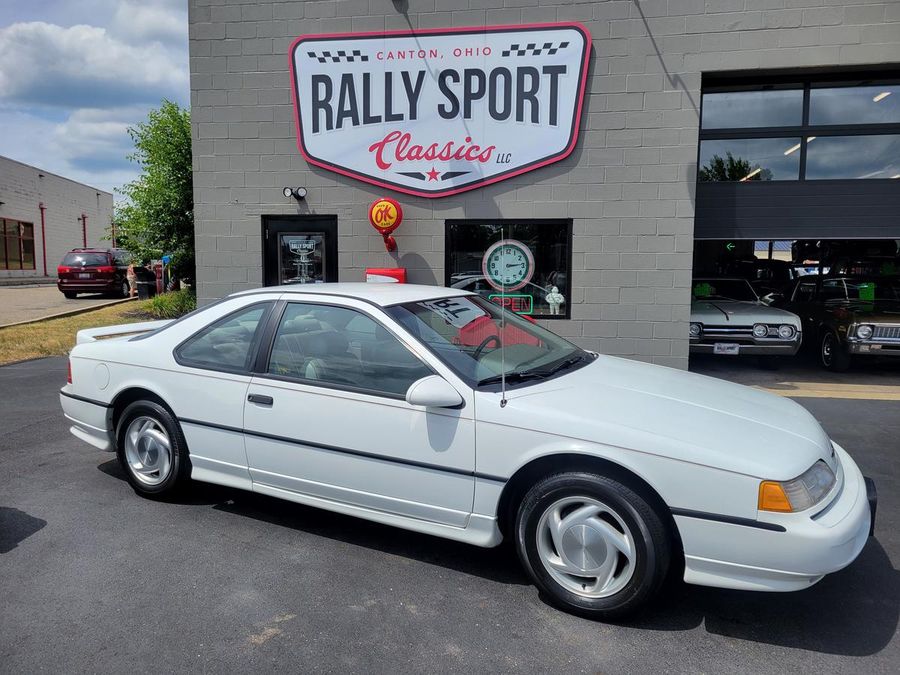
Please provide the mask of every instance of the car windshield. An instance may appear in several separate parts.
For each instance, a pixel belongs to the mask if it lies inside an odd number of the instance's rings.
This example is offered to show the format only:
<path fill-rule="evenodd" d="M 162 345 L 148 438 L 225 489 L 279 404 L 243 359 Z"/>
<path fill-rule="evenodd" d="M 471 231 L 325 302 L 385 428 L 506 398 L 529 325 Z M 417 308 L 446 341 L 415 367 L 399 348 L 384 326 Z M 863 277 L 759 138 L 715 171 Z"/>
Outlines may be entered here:
<path fill-rule="evenodd" d="M 698 300 L 728 300 L 757 302 L 758 298 L 749 283 L 742 279 L 695 279 L 692 288 L 692 298 Z"/>
<path fill-rule="evenodd" d="M 104 266 L 109 264 L 109 260 L 107 254 L 103 253 L 73 253 L 67 253 L 62 262 L 63 266 L 78 267 Z"/>
<path fill-rule="evenodd" d="M 393 306 L 385 310 L 404 326 L 463 379 L 474 385 L 497 384 L 503 374 L 510 385 L 540 380 L 592 361 L 591 355 L 548 330 L 477 296 L 459 296 Z"/>

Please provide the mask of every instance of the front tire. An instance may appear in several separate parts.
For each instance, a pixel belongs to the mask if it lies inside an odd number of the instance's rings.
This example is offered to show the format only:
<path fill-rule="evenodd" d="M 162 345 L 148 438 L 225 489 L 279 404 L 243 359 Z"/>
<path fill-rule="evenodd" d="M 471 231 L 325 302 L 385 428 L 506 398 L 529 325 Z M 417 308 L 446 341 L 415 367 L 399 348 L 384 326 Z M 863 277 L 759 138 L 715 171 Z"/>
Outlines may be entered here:
<path fill-rule="evenodd" d="M 821 365 L 827 369 L 836 372 L 843 372 L 849 369 L 851 362 L 851 357 L 842 346 L 838 337 L 832 330 L 827 330 L 823 332 L 820 342 L 819 356 Z"/>
<path fill-rule="evenodd" d="M 157 497 L 175 494 L 188 479 L 191 472 L 186 442 L 177 420 L 166 408 L 153 401 L 142 400 L 132 403 L 124 410 L 117 427 L 117 456 L 130 484 L 137 493 L 147 497 Z"/>
<path fill-rule="evenodd" d="M 522 564 L 538 587 L 555 604 L 565 610 L 591 618 L 605 620 L 619 619 L 635 611 L 655 595 L 666 578 L 671 556 L 671 536 L 662 518 L 643 495 L 623 483 L 598 474 L 575 472 L 552 475 L 535 484 L 524 497 L 516 518 L 516 547 Z"/>

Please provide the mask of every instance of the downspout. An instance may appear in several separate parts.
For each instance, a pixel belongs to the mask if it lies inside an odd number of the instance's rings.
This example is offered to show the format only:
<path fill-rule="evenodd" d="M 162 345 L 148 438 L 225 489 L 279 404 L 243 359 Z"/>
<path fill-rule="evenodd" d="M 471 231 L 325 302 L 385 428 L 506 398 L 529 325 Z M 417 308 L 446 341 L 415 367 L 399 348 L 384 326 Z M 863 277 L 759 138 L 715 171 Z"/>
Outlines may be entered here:
<path fill-rule="evenodd" d="M 39 208 L 41 216 L 42 251 L 43 259 L 43 276 L 47 277 L 47 265 L 46 242 L 45 219 L 45 212 L 46 208 L 42 201 L 39 204 Z"/>
<path fill-rule="evenodd" d="M 83 246 L 87 249 L 87 229 L 86 225 L 87 221 L 87 216 L 82 212 L 81 217 L 83 229 Z"/>

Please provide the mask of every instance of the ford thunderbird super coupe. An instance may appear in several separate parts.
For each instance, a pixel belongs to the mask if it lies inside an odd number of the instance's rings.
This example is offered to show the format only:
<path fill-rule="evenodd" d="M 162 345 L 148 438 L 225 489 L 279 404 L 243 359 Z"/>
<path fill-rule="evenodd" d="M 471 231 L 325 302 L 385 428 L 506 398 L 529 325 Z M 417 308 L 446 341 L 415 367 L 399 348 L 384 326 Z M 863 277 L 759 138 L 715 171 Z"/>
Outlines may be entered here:
<path fill-rule="evenodd" d="M 81 331 L 69 361 L 69 379 L 59 398 L 74 435 L 97 448 L 116 452 L 134 491 L 151 498 L 190 488 L 191 479 L 230 486 L 485 547 L 512 540 L 524 568 L 547 597 L 567 610 L 602 619 L 618 618 L 647 602 L 674 569 L 689 583 L 735 589 L 786 591 L 808 588 L 827 574 L 849 565 L 865 546 L 874 524 L 875 487 L 805 409 L 789 400 L 721 380 L 589 352 L 467 291 L 427 286 L 343 283 L 260 289 L 233 295 L 178 320 Z"/>

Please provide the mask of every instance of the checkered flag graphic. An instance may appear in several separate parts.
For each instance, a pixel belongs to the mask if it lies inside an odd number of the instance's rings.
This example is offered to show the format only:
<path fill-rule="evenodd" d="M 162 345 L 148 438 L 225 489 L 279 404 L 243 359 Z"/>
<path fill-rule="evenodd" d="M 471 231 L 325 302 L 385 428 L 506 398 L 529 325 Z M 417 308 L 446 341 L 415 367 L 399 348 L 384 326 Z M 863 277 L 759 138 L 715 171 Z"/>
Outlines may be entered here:
<path fill-rule="evenodd" d="M 312 51 L 307 52 L 309 57 L 318 60 L 319 63 L 326 63 L 330 62 L 335 63 L 346 62 L 351 63 L 356 61 L 365 62 L 369 61 L 369 56 L 362 54 L 360 50 L 353 50 L 349 53 L 345 50 L 339 50 L 333 53 L 329 50 L 325 50 L 320 53 Z"/>
<path fill-rule="evenodd" d="M 567 41 L 562 41 L 558 46 L 554 46 L 552 42 L 545 42 L 540 46 L 536 43 L 529 43 L 525 45 L 516 44 L 512 44 L 508 50 L 503 50 L 501 54 L 504 57 L 516 56 L 520 57 L 525 56 L 539 56 L 543 54 L 554 55 L 559 51 L 568 47 L 570 43 Z"/>

